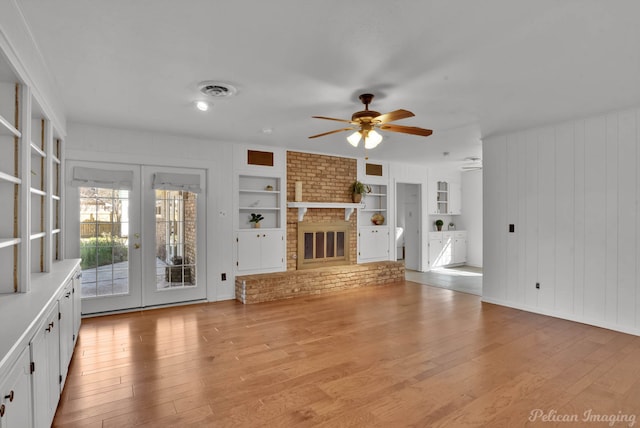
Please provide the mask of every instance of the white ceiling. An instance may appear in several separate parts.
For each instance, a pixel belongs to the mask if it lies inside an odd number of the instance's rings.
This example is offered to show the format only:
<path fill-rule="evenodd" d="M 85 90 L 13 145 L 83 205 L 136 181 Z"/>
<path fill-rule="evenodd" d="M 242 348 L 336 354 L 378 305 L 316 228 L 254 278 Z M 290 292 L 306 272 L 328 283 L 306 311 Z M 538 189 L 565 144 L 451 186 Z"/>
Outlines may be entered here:
<path fill-rule="evenodd" d="M 224 141 L 284 146 L 299 150 L 425 163 L 443 160 L 442 152 L 450 151 L 450 162 L 481 154 L 481 137 L 567 120 L 640 104 L 640 2 L 633 0 L 538 0 L 534 1 L 492 0 L 327 0 L 319 1 L 283 0 L 245 0 L 223 1 L 201 0 L 17 0 L 57 83 L 69 121 L 164 132 Z M 342 127 L 340 123 L 310 118 L 314 114 L 346 119 L 362 108 L 357 96 L 365 91 L 377 95 L 370 107 L 382 113 L 402 108 L 413 111 L 416 116 L 396 123 L 433 129 L 435 134 L 428 138 L 386 132 L 383 143 L 374 150 L 355 149 L 346 143 L 347 132 L 311 140 L 306 137 Z M 235 98 L 218 100 L 210 111 L 204 114 L 194 109 L 192 101 L 203 98 L 196 85 L 202 80 L 218 80 L 233 84 L 239 89 Z M 272 134 L 262 133 L 263 128 L 273 128 Z"/>

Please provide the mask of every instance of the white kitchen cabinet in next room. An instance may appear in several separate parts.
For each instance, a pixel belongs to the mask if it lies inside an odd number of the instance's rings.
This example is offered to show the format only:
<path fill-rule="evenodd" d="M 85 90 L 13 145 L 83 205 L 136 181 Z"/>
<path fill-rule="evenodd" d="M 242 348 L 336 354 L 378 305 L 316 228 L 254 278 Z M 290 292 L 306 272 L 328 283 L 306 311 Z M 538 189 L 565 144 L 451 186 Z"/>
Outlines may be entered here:
<path fill-rule="evenodd" d="M 467 244 L 467 231 L 447 231 L 445 232 L 429 232 L 429 268 L 431 269 L 439 267 L 464 264 L 466 262 Z"/>

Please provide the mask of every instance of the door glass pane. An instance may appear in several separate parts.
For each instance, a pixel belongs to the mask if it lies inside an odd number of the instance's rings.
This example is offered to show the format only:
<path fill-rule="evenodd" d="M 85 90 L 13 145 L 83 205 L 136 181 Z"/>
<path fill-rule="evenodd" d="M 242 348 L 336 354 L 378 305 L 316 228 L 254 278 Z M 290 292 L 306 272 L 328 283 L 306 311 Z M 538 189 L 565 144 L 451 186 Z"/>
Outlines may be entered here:
<path fill-rule="evenodd" d="M 156 290 L 171 289 L 178 287 L 191 287 L 196 286 L 196 228 L 197 194 L 191 192 L 168 190 L 155 190 L 155 202 L 156 236 L 155 242 L 156 254 Z"/>
<path fill-rule="evenodd" d="M 82 278 L 82 298 L 127 294 L 129 290 L 128 236 L 129 226 L 129 202 L 130 192 L 126 190 L 80 187 L 80 243 Z"/>

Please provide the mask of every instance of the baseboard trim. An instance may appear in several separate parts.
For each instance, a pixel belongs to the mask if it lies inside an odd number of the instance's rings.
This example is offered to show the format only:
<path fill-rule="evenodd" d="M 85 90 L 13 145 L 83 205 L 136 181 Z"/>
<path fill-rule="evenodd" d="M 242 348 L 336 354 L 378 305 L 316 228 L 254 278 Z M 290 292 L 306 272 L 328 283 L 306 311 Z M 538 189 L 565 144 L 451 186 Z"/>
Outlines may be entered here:
<path fill-rule="evenodd" d="M 637 336 L 640 336 L 640 329 L 623 325 L 597 320 L 562 312 L 533 307 L 527 305 L 517 304 L 499 299 L 494 299 L 486 296 L 482 296 L 481 301 L 484 303 L 489 303 L 543 315 L 566 320 L 594 326 Z"/>

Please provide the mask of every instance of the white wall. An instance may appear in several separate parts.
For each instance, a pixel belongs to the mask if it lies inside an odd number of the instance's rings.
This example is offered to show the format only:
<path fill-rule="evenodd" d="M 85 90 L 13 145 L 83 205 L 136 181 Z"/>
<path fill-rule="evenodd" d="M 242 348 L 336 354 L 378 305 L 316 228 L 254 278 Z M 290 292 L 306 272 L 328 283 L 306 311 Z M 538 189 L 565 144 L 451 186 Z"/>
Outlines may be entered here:
<path fill-rule="evenodd" d="M 640 193 L 640 150 L 640 110 L 630 110 L 487 139 L 483 143 L 484 181 L 484 266 L 483 297 L 486 301 L 565 318 L 640 335 L 640 254 L 640 215 L 637 204 Z M 515 233 L 508 233 L 508 224 L 515 224 Z M 535 288 L 536 281 L 540 283 L 540 290 Z"/>
<path fill-rule="evenodd" d="M 467 231 L 467 265 L 478 267 L 483 267 L 483 199 L 482 176 L 482 170 L 469 171 L 462 172 L 462 215 L 458 217 L 461 224 Z"/>
<path fill-rule="evenodd" d="M 68 128 L 66 155 L 68 160 L 74 160 L 125 163 L 166 166 L 202 168 L 207 171 L 207 181 L 206 192 L 207 196 L 206 231 L 207 253 L 207 296 L 210 301 L 233 299 L 235 294 L 234 285 L 233 228 L 232 219 L 233 193 L 233 144 L 223 143 L 169 135 L 153 132 L 142 132 L 74 123 L 69 123 Z M 66 211 L 65 234 L 68 244 L 78 241 L 73 234 L 78 228 L 78 214 Z M 67 245 L 67 257 L 79 257 L 77 246 Z M 221 281 L 222 272 L 227 273 L 227 281 Z"/>

